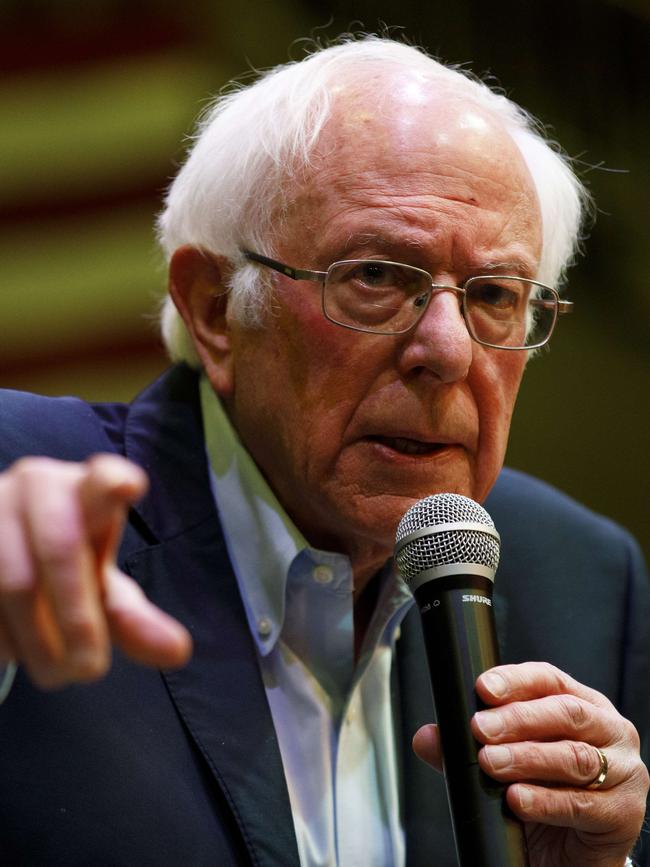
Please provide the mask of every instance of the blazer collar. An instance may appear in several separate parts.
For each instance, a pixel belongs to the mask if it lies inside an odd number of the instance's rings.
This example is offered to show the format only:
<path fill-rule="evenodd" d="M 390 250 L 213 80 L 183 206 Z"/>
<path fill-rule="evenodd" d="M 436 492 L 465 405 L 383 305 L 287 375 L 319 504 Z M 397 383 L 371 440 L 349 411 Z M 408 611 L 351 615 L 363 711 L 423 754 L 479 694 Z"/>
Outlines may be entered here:
<path fill-rule="evenodd" d="M 187 625 L 195 644 L 192 659 L 182 670 L 162 672 L 173 703 L 230 806 L 255 864 L 265 867 L 281 863 L 291 867 L 298 867 L 298 855 L 288 794 L 279 749 L 253 643 L 228 557 L 209 483 L 196 374 L 184 366 L 174 368 L 139 397 L 130 408 L 125 429 L 125 454 L 144 468 L 150 477 L 150 489 L 136 510 L 157 543 L 127 556 L 126 569 L 141 585 L 152 601 Z"/>
<path fill-rule="evenodd" d="M 151 481 L 147 494 L 135 509 L 156 539 L 163 540 L 171 538 L 202 521 L 212 517 L 216 524 L 218 520 L 209 482 L 198 387 L 198 374 L 184 364 L 171 369 L 139 396 L 130 406 L 125 425 L 125 455 L 145 469 Z"/>

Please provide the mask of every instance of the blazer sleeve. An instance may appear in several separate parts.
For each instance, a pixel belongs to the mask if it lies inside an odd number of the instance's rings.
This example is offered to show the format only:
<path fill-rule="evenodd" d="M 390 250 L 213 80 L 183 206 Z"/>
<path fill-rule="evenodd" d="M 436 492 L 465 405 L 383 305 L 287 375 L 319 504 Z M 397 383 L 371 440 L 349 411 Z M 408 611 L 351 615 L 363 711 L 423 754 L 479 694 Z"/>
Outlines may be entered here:
<path fill-rule="evenodd" d="M 79 399 L 70 397 L 52 398 L 16 391 L 0 389 L 0 471 L 18 459 L 27 456 L 44 456 L 72 461 L 83 460 L 94 453 L 102 451 L 115 451 L 115 447 L 107 435 L 101 420 L 91 406 Z"/>

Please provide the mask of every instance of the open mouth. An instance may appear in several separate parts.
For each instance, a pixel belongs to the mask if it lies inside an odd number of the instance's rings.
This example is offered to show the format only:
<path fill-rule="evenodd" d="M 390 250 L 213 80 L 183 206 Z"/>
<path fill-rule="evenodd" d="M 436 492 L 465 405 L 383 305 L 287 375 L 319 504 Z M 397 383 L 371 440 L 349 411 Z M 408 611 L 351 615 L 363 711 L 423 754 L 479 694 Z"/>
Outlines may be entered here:
<path fill-rule="evenodd" d="M 413 456 L 427 456 L 440 451 L 449 446 L 447 443 L 438 443 L 426 442 L 409 438 L 401 437 L 394 437 L 372 436 L 370 440 L 401 454 Z"/>

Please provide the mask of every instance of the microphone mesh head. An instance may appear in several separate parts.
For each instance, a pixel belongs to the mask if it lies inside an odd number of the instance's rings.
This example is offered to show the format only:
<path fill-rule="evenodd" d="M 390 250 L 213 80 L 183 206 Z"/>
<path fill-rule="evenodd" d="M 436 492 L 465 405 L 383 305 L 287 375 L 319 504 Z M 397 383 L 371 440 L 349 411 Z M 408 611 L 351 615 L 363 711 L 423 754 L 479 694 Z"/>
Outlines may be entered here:
<path fill-rule="evenodd" d="M 421 536 L 406 544 L 396 555 L 396 562 L 400 573 L 407 581 L 428 569 L 439 566 L 474 564 L 487 567 L 496 571 L 499 562 L 500 544 L 498 538 L 475 529 L 448 529 L 440 532 L 436 529 L 441 525 L 456 523 L 484 524 L 487 528 L 494 529 L 494 523 L 486 510 L 474 501 L 461 495 L 444 493 L 427 497 L 419 501 L 406 512 L 397 529 L 396 540 L 397 545 L 407 536 L 416 531 L 429 529 L 430 533 Z"/>

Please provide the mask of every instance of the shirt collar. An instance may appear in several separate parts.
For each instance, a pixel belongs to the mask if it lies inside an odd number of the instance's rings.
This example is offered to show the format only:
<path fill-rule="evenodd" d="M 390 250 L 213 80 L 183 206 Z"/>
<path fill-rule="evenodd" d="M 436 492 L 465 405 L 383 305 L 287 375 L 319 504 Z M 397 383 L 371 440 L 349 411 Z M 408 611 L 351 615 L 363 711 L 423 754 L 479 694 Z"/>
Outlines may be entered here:
<path fill-rule="evenodd" d="M 205 438 L 212 487 L 229 553 L 239 585 L 251 632 L 262 655 L 266 655 L 275 645 L 282 627 L 284 616 L 286 579 L 291 564 L 298 553 L 307 547 L 307 542 L 286 514 L 278 500 L 240 440 L 219 400 L 206 377 L 201 377 L 200 392 Z"/>
<path fill-rule="evenodd" d="M 241 442 L 207 377 L 201 376 L 200 394 L 205 438 L 212 490 L 223 527 L 225 539 L 244 605 L 251 633 L 262 656 L 266 656 L 276 644 L 284 626 L 287 584 L 290 576 L 306 566 L 305 557 L 309 555 L 310 569 L 317 564 L 330 564 L 343 582 L 349 569 L 349 560 L 345 555 L 311 550 L 306 540 L 288 516 L 250 455 Z M 373 620 L 375 642 L 384 630 L 390 641 L 412 598 L 410 592 L 403 583 L 388 579 L 390 570 L 387 566 L 384 571 L 384 584 Z M 348 591 L 351 596 L 351 577 Z"/>

